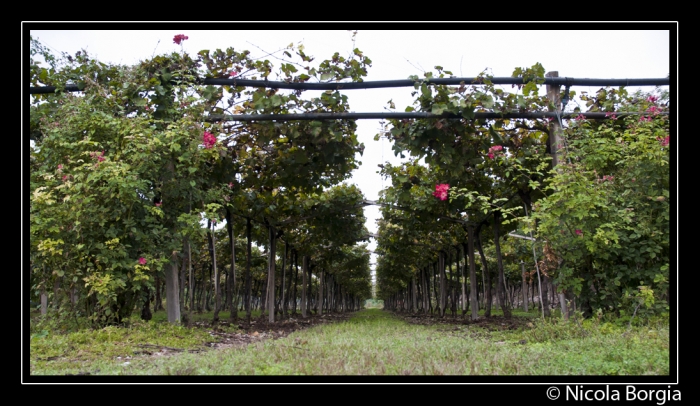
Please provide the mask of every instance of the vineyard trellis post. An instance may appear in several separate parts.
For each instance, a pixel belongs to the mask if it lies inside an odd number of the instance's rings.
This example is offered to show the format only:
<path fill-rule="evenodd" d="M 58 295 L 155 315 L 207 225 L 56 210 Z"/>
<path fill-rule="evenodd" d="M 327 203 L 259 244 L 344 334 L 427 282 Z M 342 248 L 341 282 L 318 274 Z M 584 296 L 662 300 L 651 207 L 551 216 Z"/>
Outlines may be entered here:
<path fill-rule="evenodd" d="M 559 162 L 559 149 L 561 148 L 560 141 L 561 141 L 560 136 L 561 126 L 559 120 L 553 120 L 550 124 L 551 149 L 552 157 L 552 165 L 553 169 L 556 168 Z M 547 85 L 547 94 L 557 113 L 561 113 L 562 106 L 560 99 L 560 95 L 561 85 Z M 568 313 L 565 295 L 563 291 L 558 292 L 562 315 L 566 319 L 568 319 Z M 548 77 L 558 77 L 558 71 L 551 71 L 544 76 Z"/>

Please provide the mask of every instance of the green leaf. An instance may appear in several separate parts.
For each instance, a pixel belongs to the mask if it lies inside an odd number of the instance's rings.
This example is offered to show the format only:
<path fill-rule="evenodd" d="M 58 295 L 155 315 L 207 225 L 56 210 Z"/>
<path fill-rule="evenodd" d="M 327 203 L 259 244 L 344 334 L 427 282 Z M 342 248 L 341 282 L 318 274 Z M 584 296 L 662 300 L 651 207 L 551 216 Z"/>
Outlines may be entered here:
<path fill-rule="evenodd" d="M 471 120 L 474 119 L 475 116 L 474 111 L 472 108 L 465 108 L 462 112 L 462 116 L 467 119 Z"/>
<path fill-rule="evenodd" d="M 432 107 L 432 113 L 437 115 L 441 114 L 445 111 L 446 107 L 444 104 L 434 104 Z"/>
<path fill-rule="evenodd" d="M 276 107 L 282 104 L 282 98 L 278 95 L 276 94 L 271 97 L 271 102 L 272 106 Z"/>

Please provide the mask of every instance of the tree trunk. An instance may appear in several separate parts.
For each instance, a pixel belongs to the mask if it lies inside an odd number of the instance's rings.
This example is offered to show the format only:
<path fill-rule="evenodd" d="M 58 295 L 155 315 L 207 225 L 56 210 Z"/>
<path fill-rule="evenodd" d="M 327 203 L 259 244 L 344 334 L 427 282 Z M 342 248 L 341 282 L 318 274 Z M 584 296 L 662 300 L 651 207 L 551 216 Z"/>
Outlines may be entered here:
<path fill-rule="evenodd" d="M 192 323 L 193 319 L 192 314 L 194 306 L 194 278 L 192 266 L 191 255 L 191 242 L 187 238 L 187 252 L 188 260 L 189 282 L 189 300 L 190 304 L 188 321 Z"/>
<path fill-rule="evenodd" d="M 204 308 L 207 312 L 212 310 L 211 307 L 211 301 L 213 290 L 213 265 L 211 262 L 209 265 L 209 274 L 206 278 L 205 292 L 206 292 L 204 304 Z"/>
<path fill-rule="evenodd" d="M 268 287 L 269 275 L 267 275 L 267 277 L 261 282 L 260 297 L 260 307 L 261 313 L 260 318 L 263 319 L 266 311 L 267 311 L 267 301 L 269 297 Z"/>
<path fill-rule="evenodd" d="M 484 293 L 485 297 L 484 314 L 485 317 L 490 317 L 491 313 L 492 302 L 491 281 L 490 274 L 488 270 L 488 265 L 483 251 L 483 247 L 481 243 L 480 237 L 480 233 L 481 223 L 477 228 L 475 234 L 475 243 L 480 255 L 482 266 L 483 277 L 485 278 L 484 284 Z"/>
<path fill-rule="evenodd" d="M 307 290 L 307 301 L 308 299 L 307 308 L 309 314 L 313 306 L 312 275 L 312 267 L 310 263 L 309 266 L 307 270 L 308 271 L 307 280 L 308 285 Z"/>
<path fill-rule="evenodd" d="M 63 277 L 56 277 L 54 281 L 53 292 L 52 306 L 55 310 L 59 308 L 59 296 L 60 282 L 62 278 Z"/>
<path fill-rule="evenodd" d="M 505 318 L 509 319 L 511 316 L 511 312 L 508 304 L 506 300 L 505 283 L 504 271 L 503 267 L 502 258 L 500 247 L 499 225 L 500 221 L 500 212 L 496 211 L 494 214 L 494 240 L 496 252 L 498 268 L 498 279 L 497 288 L 499 300 Z"/>
<path fill-rule="evenodd" d="M 542 303 L 541 303 L 543 311 L 545 317 L 551 316 L 549 301 L 548 289 L 549 281 L 549 277 L 545 274 L 543 277 L 543 281 L 541 287 L 541 297 Z"/>
<path fill-rule="evenodd" d="M 422 290 L 423 304 L 423 313 L 427 315 L 430 309 L 430 305 L 429 300 L 430 300 L 429 289 L 427 288 L 428 284 L 428 275 L 427 268 L 422 268 L 421 271 Z"/>
<path fill-rule="evenodd" d="M 202 281 L 197 281 L 195 277 L 195 279 L 193 288 L 194 292 L 194 296 L 193 298 L 195 306 L 194 307 L 197 312 L 197 313 L 201 313 L 202 309 L 201 304 L 202 289 L 201 284 L 202 286 Z M 194 272 L 196 270 L 193 270 L 193 274 Z"/>
<path fill-rule="evenodd" d="M 154 311 L 158 311 L 163 310 L 162 298 L 161 297 L 161 279 L 157 273 L 155 276 L 155 296 Z"/>
<path fill-rule="evenodd" d="M 321 270 L 319 273 L 318 284 L 318 298 L 317 309 L 318 307 L 317 315 L 320 315 L 319 316 L 323 314 L 323 289 L 324 275 L 325 271 Z"/>
<path fill-rule="evenodd" d="M 252 250 L 251 231 L 252 227 L 250 218 L 246 218 L 246 223 L 247 252 L 246 265 L 246 293 L 245 302 L 246 318 L 247 324 L 250 325 L 251 319 L 251 294 L 252 296 L 251 287 L 251 262 Z"/>
<path fill-rule="evenodd" d="M 267 306 L 268 310 L 268 321 L 272 324 L 275 320 L 275 313 L 274 309 L 275 303 L 275 267 L 276 263 L 275 259 L 276 253 L 276 232 L 275 227 L 269 226 L 269 239 L 270 245 L 268 262 L 268 280 L 267 284 L 268 290 Z"/>
<path fill-rule="evenodd" d="M 301 305 L 301 309 L 302 317 L 305 318 L 307 317 L 307 284 L 308 260 L 309 260 L 308 256 L 304 255 L 303 257 L 302 272 L 302 290 Z"/>
<path fill-rule="evenodd" d="M 438 285 L 438 276 L 439 260 L 436 262 L 432 264 L 435 266 L 431 266 L 433 275 L 433 284 L 432 282 L 433 288 L 433 292 L 435 300 L 435 313 L 440 314 L 439 306 Z"/>
<path fill-rule="evenodd" d="M 166 303 L 168 322 L 173 323 L 180 323 L 180 317 L 179 293 L 178 280 L 178 261 L 177 254 L 174 250 L 171 255 L 170 262 L 165 268 L 166 298 Z"/>
<path fill-rule="evenodd" d="M 445 263 L 445 255 L 444 251 L 440 251 L 439 256 L 439 264 L 440 290 L 440 317 L 443 318 L 446 312 L 446 286 Z"/>
<path fill-rule="evenodd" d="M 186 267 L 188 263 L 184 256 L 183 258 L 178 278 L 179 288 L 179 300 L 180 312 L 182 320 L 185 324 L 189 324 L 190 320 L 189 321 L 188 313 L 185 313 L 185 303 L 186 299 L 184 289 L 185 291 L 186 282 L 185 277 Z M 186 238 L 183 242 L 183 253 L 187 248 L 187 241 Z"/>
<path fill-rule="evenodd" d="M 464 244 L 460 244 L 459 248 L 457 264 L 460 276 L 461 286 L 461 301 L 462 315 L 465 316 L 467 309 L 467 303 L 466 286 L 467 274 L 466 270 L 467 266 L 466 255 L 464 248 Z M 460 251 L 464 260 L 464 262 L 461 267 L 459 266 L 460 262 Z"/>
<path fill-rule="evenodd" d="M 510 285 L 508 284 L 507 277 L 506 279 L 504 274 L 504 284 L 503 282 L 505 297 L 505 302 L 512 310 L 513 305 L 511 295 Z"/>
<path fill-rule="evenodd" d="M 235 240 L 233 233 L 232 215 L 229 207 L 227 205 L 226 210 L 227 230 L 229 238 L 231 251 L 231 262 L 230 271 L 227 280 L 227 306 L 230 311 L 230 316 L 229 318 L 232 323 L 237 323 L 237 303 L 235 304 L 237 291 L 236 276 L 236 271 L 235 267 L 236 263 L 235 256 Z"/>
<path fill-rule="evenodd" d="M 297 305 L 297 295 L 298 273 L 298 255 L 297 251 L 293 248 L 292 252 L 294 260 L 294 269 L 295 269 L 293 281 L 294 287 L 293 285 L 293 290 L 292 299 L 293 297 L 292 306 L 292 314 L 296 315 Z"/>
<path fill-rule="evenodd" d="M 251 297 L 252 305 L 253 309 L 257 309 L 258 304 L 259 302 L 259 298 L 257 295 L 261 283 L 259 280 L 255 280 L 254 279 L 252 288 Z"/>
<path fill-rule="evenodd" d="M 570 319 L 569 318 L 568 307 L 566 301 L 565 293 L 563 291 L 558 293 L 560 304 L 562 317 L 566 320 Z"/>
<path fill-rule="evenodd" d="M 454 274 L 452 271 L 452 249 L 448 247 L 447 252 L 447 265 L 450 272 L 450 280 L 448 281 L 450 285 L 450 309 L 453 319 L 457 314 L 457 298 L 455 292 L 455 279 Z"/>
<path fill-rule="evenodd" d="M 206 304 L 207 286 L 207 279 L 206 275 L 205 264 L 202 264 L 201 271 L 201 279 L 199 283 L 199 288 L 198 313 L 202 313 L 205 309 Z"/>
<path fill-rule="evenodd" d="M 412 290 L 412 313 L 416 313 L 418 309 L 416 308 L 418 307 L 417 302 L 417 294 L 416 277 L 414 273 L 412 276 L 411 286 Z"/>
<path fill-rule="evenodd" d="M 281 308 L 283 317 L 286 317 L 287 313 L 287 303 L 286 301 L 288 294 L 286 291 L 286 262 L 289 251 L 289 247 L 287 243 L 285 243 L 285 248 L 284 255 L 282 261 L 282 272 L 281 295 Z M 291 267 L 291 259 L 290 261 L 290 269 Z"/>
<path fill-rule="evenodd" d="M 552 306 L 556 306 L 557 299 L 554 285 L 553 284 L 553 279 L 551 278 L 549 278 L 549 290 L 551 295 L 550 300 L 550 305 Z"/>
<path fill-rule="evenodd" d="M 74 308 L 78 301 L 78 291 L 75 285 L 71 286 L 70 295 L 71 306 Z"/>
<path fill-rule="evenodd" d="M 144 291 L 145 295 L 144 302 L 142 307 L 141 316 L 140 316 L 142 320 L 147 321 L 151 320 L 152 318 L 152 313 L 150 309 L 150 289 L 146 288 Z"/>
<path fill-rule="evenodd" d="M 523 300 L 523 310 L 528 313 L 528 285 L 527 285 L 525 269 L 524 261 L 520 261 L 521 266 L 522 286 L 521 288 Z"/>
<path fill-rule="evenodd" d="M 40 311 L 41 315 L 45 315 L 47 314 L 48 306 L 48 296 L 45 289 L 42 289 L 40 297 Z"/>
<path fill-rule="evenodd" d="M 211 250 L 212 260 L 212 266 L 214 274 L 214 312 L 212 322 L 213 324 L 217 324 L 219 320 L 219 313 L 221 309 L 221 303 L 220 276 L 218 270 L 216 259 L 216 250 L 215 221 L 212 225 L 210 235 Z"/>
<path fill-rule="evenodd" d="M 476 292 L 477 294 L 477 286 L 476 271 L 474 251 L 474 227 L 470 224 L 467 228 L 468 234 L 467 251 L 469 267 L 470 289 L 470 297 L 472 310 L 471 311 L 471 316 L 472 320 L 477 320 L 478 316 L 478 306 Z"/>

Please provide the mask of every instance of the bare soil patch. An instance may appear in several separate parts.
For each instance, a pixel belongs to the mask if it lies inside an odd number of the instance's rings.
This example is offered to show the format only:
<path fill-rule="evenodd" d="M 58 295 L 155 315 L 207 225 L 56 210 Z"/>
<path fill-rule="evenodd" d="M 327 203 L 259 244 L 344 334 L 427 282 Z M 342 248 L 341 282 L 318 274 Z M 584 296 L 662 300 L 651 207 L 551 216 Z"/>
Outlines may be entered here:
<path fill-rule="evenodd" d="M 502 316 L 479 317 L 477 320 L 471 320 L 469 314 L 465 315 L 455 315 L 447 314 L 442 318 L 437 315 L 431 314 L 419 314 L 399 312 L 393 312 L 395 316 L 411 324 L 430 325 L 442 325 L 446 328 L 439 331 L 450 331 L 455 329 L 459 330 L 459 326 L 477 326 L 485 329 L 489 331 L 496 331 L 526 329 L 532 326 L 530 319 L 523 317 L 512 317 L 507 319 Z"/>
<path fill-rule="evenodd" d="M 231 333 L 231 322 L 227 320 L 221 320 L 214 326 L 209 322 L 194 322 L 192 327 L 206 329 L 212 337 L 216 337 L 217 341 L 206 342 L 205 346 L 209 348 L 224 348 L 239 347 L 268 339 L 279 339 L 297 331 L 321 324 L 332 323 L 348 320 L 353 313 L 328 313 L 321 315 L 312 314 L 303 319 L 300 314 L 279 318 L 275 322 L 269 323 L 267 315 L 252 319 L 250 325 L 244 320 L 239 319 L 235 326 L 239 332 Z"/>

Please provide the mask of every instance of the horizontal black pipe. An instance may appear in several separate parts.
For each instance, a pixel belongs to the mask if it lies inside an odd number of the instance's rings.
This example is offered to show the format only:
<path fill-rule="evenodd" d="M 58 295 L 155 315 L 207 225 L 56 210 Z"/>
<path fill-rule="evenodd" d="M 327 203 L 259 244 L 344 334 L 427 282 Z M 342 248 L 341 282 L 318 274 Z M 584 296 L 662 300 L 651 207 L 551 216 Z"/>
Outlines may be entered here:
<path fill-rule="evenodd" d="M 241 79 L 207 78 L 203 80 L 202 84 L 256 87 L 262 87 L 284 89 L 319 90 L 341 90 L 400 87 L 411 87 L 420 82 L 445 85 L 474 84 L 483 84 L 483 78 L 475 77 L 467 78 L 426 78 L 415 81 L 411 79 L 358 82 L 299 83 L 292 83 L 276 81 L 268 81 Z M 538 79 L 546 85 L 597 86 L 658 86 L 671 84 L 669 78 L 614 79 L 598 79 L 555 77 L 547 77 Z M 521 77 L 494 77 L 488 79 L 494 84 L 502 84 L 521 85 L 527 82 Z"/>
<path fill-rule="evenodd" d="M 407 87 L 413 86 L 417 83 L 429 83 L 445 85 L 474 84 L 483 84 L 483 78 L 475 77 L 468 78 L 425 78 L 417 81 L 410 79 L 355 82 L 298 83 L 279 81 L 274 81 L 243 79 L 209 78 L 202 79 L 201 83 L 205 85 L 219 85 L 272 88 L 281 89 L 310 90 L 344 90 L 382 88 Z M 550 85 L 587 86 L 661 86 L 670 84 L 670 78 L 607 79 L 600 79 L 557 77 L 538 78 L 543 84 Z M 489 79 L 493 84 L 506 85 L 521 85 L 527 82 L 521 77 L 494 77 Z M 50 86 L 30 87 L 30 94 L 55 93 L 56 87 Z M 65 91 L 80 91 L 77 85 L 66 85 Z"/>
<path fill-rule="evenodd" d="M 48 94 L 53 93 L 56 91 L 56 87 L 52 86 L 44 86 L 40 87 L 30 87 L 30 94 Z M 73 92 L 77 91 L 81 91 L 80 90 L 77 85 L 69 84 L 65 86 L 65 91 Z"/>
<path fill-rule="evenodd" d="M 293 121 L 353 119 L 387 119 L 391 118 L 400 119 L 440 118 L 457 119 L 464 118 L 460 115 L 448 114 L 436 114 L 424 112 L 373 112 L 371 113 L 315 113 L 293 114 L 270 114 L 248 115 L 213 115 L 204 120 L 209 122 L 232 121 Z M 507 113 L 485 112 L 476 112 L 473 119 L 514 119 L 521 118 L 530 119 L 557 118 L 557 112 L 545 112 L 525 113 L 517 112 Z M 572 119 L 582 116 L 588 119 L 610 119 L 611 113 L 589 112 L 587 113 L 560 113 L 559 116 L 563 119 Z M 639 113 L 621 113 L 614 113 L 618 118 L 632 115 L 637 116 L 645 114 Z M 668 113 L 660 113 L 665 115 Z"/>

